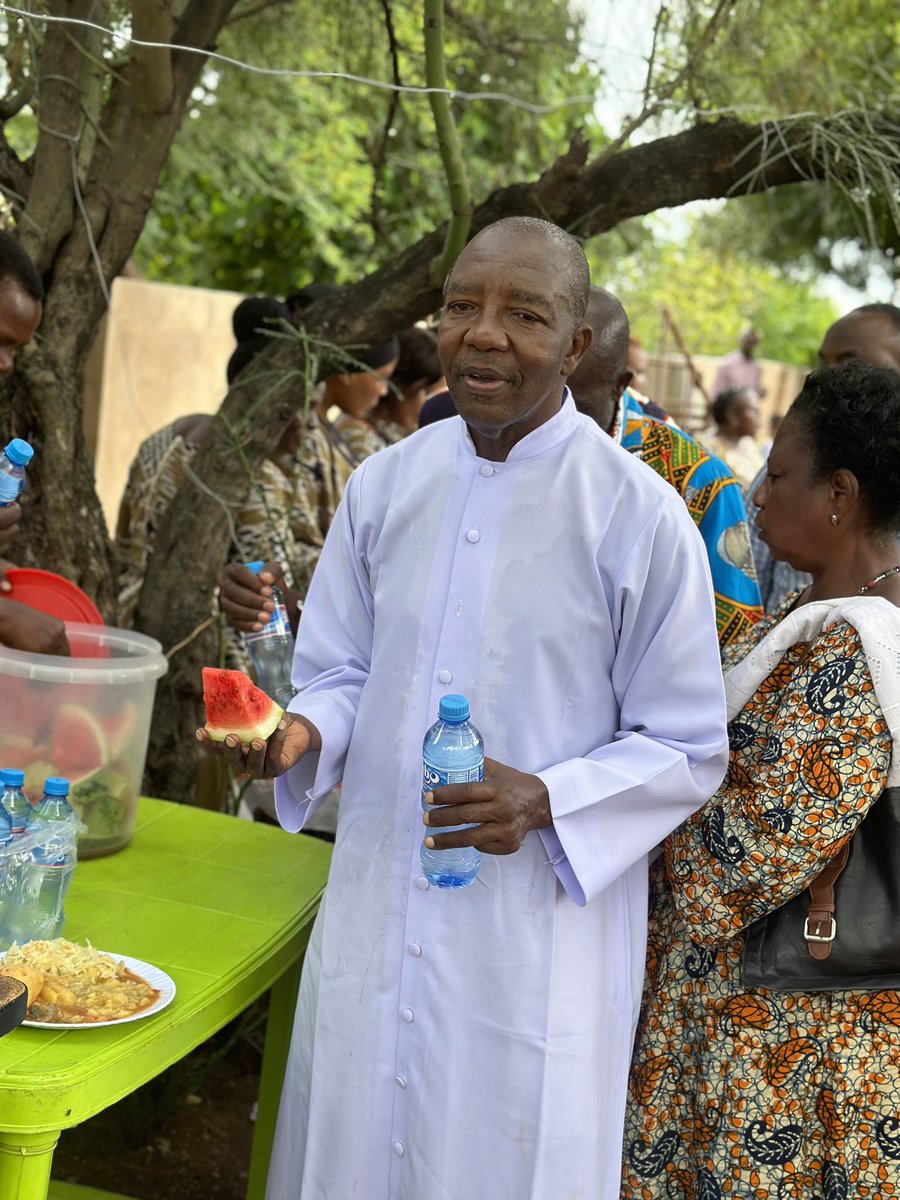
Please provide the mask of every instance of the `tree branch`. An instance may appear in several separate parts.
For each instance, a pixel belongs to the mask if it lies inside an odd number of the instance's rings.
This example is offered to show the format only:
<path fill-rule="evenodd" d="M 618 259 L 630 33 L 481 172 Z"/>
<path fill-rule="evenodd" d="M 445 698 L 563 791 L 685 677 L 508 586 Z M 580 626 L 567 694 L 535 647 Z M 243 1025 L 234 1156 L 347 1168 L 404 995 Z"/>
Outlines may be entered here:
<path fill-rule="evenodd" d="M 174 85 L 172 69 L 172 52 L 168 46 L 172 39 L 173 21 L 172 0 L 139 0 L 133 4 L 132 14 L 133 36 L 136 41 L 165 43 L 161 46 L 132 46 L 132 103 L 135 110 L 154 113 L 164 113 L 171 107 L 174 97 Z"/>
<path fill-rule="evenodd" d="M 25 25 L 17 27 L 7 46 L 4 54 L 8 80 L 8 88 L 0 103 L 0 121 L 6 121 L 20 111 L 30 100 L 34 91 L 34 77 L 33 62 L 31 71 L 26 71 L 24 61 L 25 56 L 30 44 Z"/>
<path fill-rule="evenodd" d="M 396 89 L 390 92 L 387 110 L 383 127 L 377 138 L 370 157 L 373 170 L 370 198 L 370 223 L 375 234 L 390 245 L 390 240 L 381 218 L 379 196 L 384 177 L 390 133 L 395 121 L 400 101 L 399 89 L 402 85 L 399 63 L 399 50 L 394 27 L 391 0 L 381 0 L 388 40 L 392 71 L 392 79 Z"/>
<path fill-rule="evenodd" d="M 239 21 L 256 15 L 270 8 L 283 6 L 291 3 L 293 0 L 255 0 L 255 2 L 249 4 L 247 8 L 231 15 L 225 23 L 228 27 Z"/>
<path fill-rule="evenodd" d="M 443 91 L 429 93 L 429 100 L 432 110 L 441 158 L 448 184 L 451 206 L 451 218 L 447 226 L 443 252 L 432 268 L 432 279 L 440 284 L 447 274 L 467 240 L 472 211 L 472 201 L 464 162 L 459 146 L 448 95 Z M 443 0 L 425 0 L 424 13 L 425 69 L 427 86 L 446 90 L 443 26 Z"/>

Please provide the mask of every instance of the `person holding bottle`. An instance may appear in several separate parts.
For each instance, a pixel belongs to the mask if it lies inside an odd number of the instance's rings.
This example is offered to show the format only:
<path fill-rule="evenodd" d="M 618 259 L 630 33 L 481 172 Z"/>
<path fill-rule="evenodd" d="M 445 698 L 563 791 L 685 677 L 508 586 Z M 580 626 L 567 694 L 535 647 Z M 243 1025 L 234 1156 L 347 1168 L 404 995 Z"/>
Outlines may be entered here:
<path fill-rule="evenodd" d="M 299 626 L 292 679 L 301 688 L 269 742 L 204 744 L 241 770 L 275 778 L 279 818 L 287 830 L 301 829 L 329 788 L 344 780 L 329 882 L 307 953 L 269 1177 L 267 1200 L 381 1199 L 422 1200 L 617 1198 L 627 1073 L 643 975 L 649 852 L 719 786 L 727 756 L 724 701 L 711 588 L 702 542 L 678 494 L 577 411 L 565 382 L 591 340 L 584 318 L 590 275 L 581 245 L 563 230 L 534 218 L 510 218 L 485 228 L 464 248 L 447 281 L 439 341 L 441 361 L 460 417 L 437 423 L 367 459 L 351 477 L 312 581 Z M 482 779 L 427 789 L 422 812 L 423 740 L 447 692 L 465 696 L 486 750 Z M 483 854 L 477 877 L 468 887 L 433 887 L 419 863 L 423 836 L 428 851 L 474 846 Z"/>
<path fill-rule="evenodd" d="M 0 376 L 9 376 L 14 369 L 16 353 L 34 337 L 42 315 L 43 285 L 37 269 L 14 237 L 5 231 L 0 231 Z M 4 571 L 11 564 L 4 559 L 17 531 L 22 514 L 18 502 L 0 506 L 0 644 L 13 649 L 49 654 L 67 655 L 69 651 L 64 625 L 60 620 L 11 600 L 2 594 L 11 590 Z"/>

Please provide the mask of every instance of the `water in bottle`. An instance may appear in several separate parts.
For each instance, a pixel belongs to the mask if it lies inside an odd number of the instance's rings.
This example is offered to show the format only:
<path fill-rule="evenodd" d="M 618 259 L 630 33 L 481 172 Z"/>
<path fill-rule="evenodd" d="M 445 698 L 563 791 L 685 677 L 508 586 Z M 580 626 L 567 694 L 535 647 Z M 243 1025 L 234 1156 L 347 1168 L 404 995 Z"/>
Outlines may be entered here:
<path fill-rule="evenodd" d="M 26 468 L 33 456 L 33 449 L 26 441 L 17 438 L 11 440 L 0 455 L 0 506 L 7 506 L 17 500 L 24 486 Z"/>
<path fill-rule="evenodd" d="M 255 671 L 257 685 L 285 709 L 295 693 L 291 683 L 294 642 L 284 600 L 279 589 L 273 585 L 271 589 L 275 610 L 263 630 L 245 634 L 245 643 Z M 252 562 L 245 565 L 258 576 L 265 565 L 261 562 Z"/>
<path fill-rule="evenodd" d="M 469 782 L 480 782 L 483 778 L 484 750 L 482 737 L 469 721 L 470 711 L 468 701 L 463 695 L 449 694 L 441 698 L 438 721 L 429 728 L 423 746 L 423 810 L 425 793 L 444 785 Z M 420 856 L 423 873 L 430 883 L 442 888 L 464 888 L 475 880 L 481 864 L 482 854 L 474 847 L 443 850 L 428 849 L 423 843 Z M 452 830 L 443 828 L 432 832 L 446 833 Z M 456 826 L 454 830 L 471 826 Z"/>
<path fill-rule="evenodd" d="M 10 914 L 9 926 L 14 937 L 20 943 L 35 939 L 50 939 L 58 936 L 64 925 L 64 900 L 76 862 L 76 841 L 79 824 L 77 816 L 68 803 L 69 781 L 58 777 L 48 777 L 45 782 L 43 798 L 33 808 L 26 824 L 26 837 L 33 834 L 37 840 L 21 870 L 14 912 Z"/>
<path fill-rule="evenodd" d="M 5 938 L 11 903 L 11 893 L 14 887 L 13 858 L 10 848 L 13 844 L 12 823 L 11 818 L 4 808 L 0 805 L 0 949 L 5 949 L 8 944 Z"/>
<path fill-rule="evenodd" d="M 25 832 L 27 820 L 32 810 L 31 805 L 24 792 L 24 771 L 12 769 L 0 770 L 0 783 L 3 789 L 0 795 L 0 806 L 9 816 L 11 820 L 11 831 L 13 838 L 20 838 Z"/>

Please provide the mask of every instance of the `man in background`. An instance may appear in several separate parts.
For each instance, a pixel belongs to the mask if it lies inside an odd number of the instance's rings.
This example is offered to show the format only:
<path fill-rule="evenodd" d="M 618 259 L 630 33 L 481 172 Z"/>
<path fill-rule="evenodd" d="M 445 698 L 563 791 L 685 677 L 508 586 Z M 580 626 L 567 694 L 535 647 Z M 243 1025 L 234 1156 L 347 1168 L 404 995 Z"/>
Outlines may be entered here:
<path fill-rule="evenodd" d="M 591 344 L 568 381 L 577 406 L 625 449 L 650 466 L 679 492 L 704 541 L 715 595 L 717 631 L 722 648 L 741 637 L 762 614 L 750 549 L 745 507 L 741 488 L 723 461 L 707 452 L 696 440 L 673 425 L 651 417 L 629 389 L 634 375 L 628 358 L 629 326 L 626 312 L 614 294 L 592 286 L 585 320 L 593 333 Z"/>
<path fill-rule="evenodd" d="M 900 371 L 900 307 L 886 303 L 873 303 L 859 307 L 838 320 L 827 330 L 819 351 L 821 365 L 830 366 L 856 358 L 878 367 L 885 367 Z M 774 561 L 767 545 L 759 539 L 755 523 L 751 517 L 750 530 L 754 561 L 764 609 L 768 613 L 778 608 L 787 596 L 806 587 L 810 580 L 808 575 L 793 568 L 785 561 Z M 747 489 L 747 499 L 752 505 L 752 497 L 766 475 L 764 466 Z"/>
<path fill-rule="evenodd" d="M 713 397 L 728 389 L 740 389 L 751 388 L 761 399 L 765 394 L 762 379 L 761 367 L 754 357 L 755 350 L 760 340 L 760 334 L 752 326 L 742 333 L 738 349 L 725 356 L 720 363 L 715 376 L 711 393 Z"/>

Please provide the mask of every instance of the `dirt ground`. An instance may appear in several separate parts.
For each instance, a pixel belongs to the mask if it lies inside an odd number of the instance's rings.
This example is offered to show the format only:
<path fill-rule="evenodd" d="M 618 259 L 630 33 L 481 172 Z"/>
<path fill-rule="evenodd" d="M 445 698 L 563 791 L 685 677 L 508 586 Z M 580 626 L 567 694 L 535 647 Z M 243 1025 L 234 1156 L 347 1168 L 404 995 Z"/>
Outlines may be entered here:
<path fill-rule="evenodd" d="M 179 1063 L 111 1109 L 62 1135 L 53 1160 L 54 1179 L 87 1185 L 142 1200 L 243 1200 L 246 1190 L 265 1023 L 265 1001 L 259 1003 Z"/>

